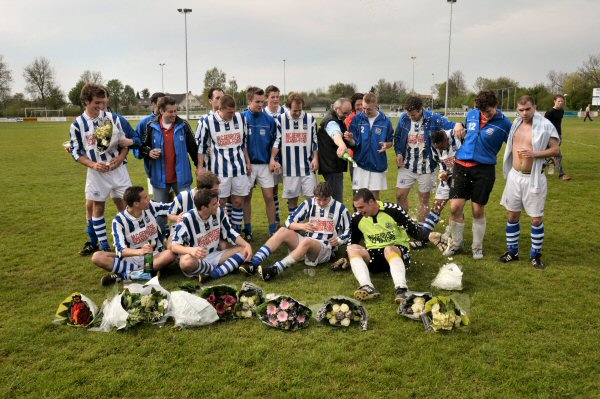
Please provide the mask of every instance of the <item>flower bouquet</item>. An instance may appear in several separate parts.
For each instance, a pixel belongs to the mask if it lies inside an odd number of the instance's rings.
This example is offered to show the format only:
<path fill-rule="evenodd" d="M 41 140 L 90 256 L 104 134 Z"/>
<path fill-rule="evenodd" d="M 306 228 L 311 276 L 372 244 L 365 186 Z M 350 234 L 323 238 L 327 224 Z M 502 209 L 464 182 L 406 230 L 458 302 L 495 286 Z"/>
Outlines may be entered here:
<path fill-rule="evenodd" d="M 438 296 L 434 297 L 425 303 L 425 316 L 423 320 L 426 330 L 441 331 L 450 331 L 464 325 L 468 325 L 470 321 L 468 316 L 469 306 L 469 300 L 466 294 L 456 294 L 449 296 Z"/>
<path fill-rule="evenodd" d="M 201 291 L 200 296 L 208 301 L 216 310 L 220 320 L 233 319 L 235 312 L 235 306 L 238 301 L 237 298 L 237 292 L 234 286 L 222 285 L 215 285 L 217 286 L 207 287 Z"/>
<path fill-rule="evenodd" d="M 58 324 L 65 324 L 71 326 L 86 327 L 93 321 L 97 314 L 98 309 L 95 303 L 87 297 L 79 293 L 73 293 L 63 300 L 56 311 L 56 319 L 53 321 Z"/>
<path fill-rule="evenodd" d="M 255 313 L 256 307 L 264 302 L 264 294 L 262 289 L 258 286 L 249 282 L 244 282 L 238 293 L 239 302 L 235 306 L 235 316 L 241 318 L 251 318 Z"/>
<path fill-rule="evenodd" d="M 94 137 L 96 141 L 96 146 L 100 154 L 104 154 L 108 149 L 110 147 L 114 147 L 113 132 L 113 124 L 111 118 L 104 116 L 100 117 L 94 131 Z"/>
<path fill-rule="evenodd" d="M 327 300 L 319 310 L 316 317 L 317 321 L 322 322 L 325 324 L 338 327 L 348 327 L 353 323 L 358 324 L 361 330 L 366 331 L 368 327 L 368 316 L 366 311 L 362 305 L 356 300 L 343 296 L 334 296 Z"/>
<path fill-rule="evenodd" d="M 168 316 L 173 318 L 175 327 L 183 328 L 204 326 L 210 324 L 219 320 L 219 317 L 214 307 L 205 299 L 185 291 L 181 290 L 171 292 L 170 304 L 169 309 Z"/>
<path fill-rule="evenodd" d="M 268 300 L 256 308 L 256 313 L 260 320 L 269 326 L 280 329 L 294 331 L 303 328 L 308 327 L 312 311 L 305 305 L 288 296 L 282 295 L 278 295 Z"/>
<path fill-rule="evenodd" d="M 425 305 L 426 302 L 432 299 L 433 295 L 429 292 L 417 292 L 411 291 L 405 300 L 399 306 L 397 311 L 399 315 L 406 317 L 413 320 L 421 320 L 424 315 Z"/>

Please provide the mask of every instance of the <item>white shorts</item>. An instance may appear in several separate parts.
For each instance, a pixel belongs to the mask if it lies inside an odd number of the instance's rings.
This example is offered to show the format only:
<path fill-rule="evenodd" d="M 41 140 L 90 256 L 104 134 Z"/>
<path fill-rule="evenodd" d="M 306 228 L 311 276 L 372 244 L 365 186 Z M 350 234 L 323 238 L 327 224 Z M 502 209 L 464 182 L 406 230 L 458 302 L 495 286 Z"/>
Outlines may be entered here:
<path fill-rule="evenodd" d="M 305 237 L 299 234 L 298 233 L 299 244 L 304 240 L 313 240 L 321 244 L 321 249 L 315 260 L 311 260 L 305 255 L 304 261 L 306 265 L 311 266 L 315 266 L 329 261 L 331 257 L 332 253 L 332 248 L 324 242 L 321 242 L 308 237 Z"/>
<path fill-rule="evenodd" d="M 282 197 L 287 199 L 292 198 L 296 198 L 302 195 L 306 197 L 314 197 L 314 190 L 317 184 L 317 178 L 315 174 L 312 173 L 308 176 L 283 176 L 283 193 Z"/>
<path fill-rule="evenodd" d="M 112 171 L 104 173 L 88 168 L 85 189 L 86 199 L 101 202 L 105 202 L 109 197 L 122 199 L 126 189 L 132 186 L 131 180 L 125 165 L 121 165 L 116 169 Z"/>
<path fill-rule="evenodd" d="M 388 188 L 387 181 L 387 172 L 371 172 L 363 169 L 357 166 L 358 167 L 354 167 L 353 175 L 352 188 L 353 190 L 357 190 L 361 188 L 366 188 L 370 190 L 379 191 L 385 190 Z"/>
<path fill-rule="evenodd" d="M 404 168 L 399 168 L 398 173 L 396 187 L 399 188 L 412 188 L 416 182 L 418 182 L 419 192 L 423 193 L 430 192 L 434 190 L 436 186 L 436 173 L 418 174 Z"/>
<path fill-rule="evenodd" d="M 200 269 L 201 262 L 207 263 L 211 265 L 213 269 L 218 266 L 222 256 L 223 256 L 224 250 L 217 250 L 207 255 L 204 259 L 198 261 L 198 266 L 199 266 L 196 270 L 191 273 L 187 273 L 182 270 L 183 275 L 190 278 L 197 277 L 200 273 L 201 267 Z"/>
<path fill-rule="evenodd" d="M 239 196 L 244 196 L 248 195 L 250 189 L 249 180 L 248 176 L 244 175 L 234 177 L 219 177 L 220 182 L 219 191 L 219 198 L 226 198 L 232 195 Z"/>
<path fill-rule="evenodd" d="M 252 174 L 248 177 L 249 181 L 249 189 L 252 189 L 256 183 L 258 185 L 263 188 L 273 188 L 275 184 L 274 181 L 273 174 L 270 170 L 268 164 L 252 164 Z"/>
<path fill-rule="evenodd" d="M 529 174 L 524 174 L 512 168 L 508 174 L 505 188 L 500 202 L 508 211 L 515 212 L 519 212 L 523 210 L 531 217 L 539 217 L 543 216 L 545 203 L 547 194 L 547 182 L 545 174 L 540 174 L 539 178 L 540 190 L 536 193 L 532 193 L 529 188 L 529 183 L 532 176 Z"/>
<path fill-rule="evenodd" d="M 435 200 L 448 200 L 449 198 L 450 187 L 447 182 L 443 181 L 440 181 L 437 187 L 435 195 Z"/>

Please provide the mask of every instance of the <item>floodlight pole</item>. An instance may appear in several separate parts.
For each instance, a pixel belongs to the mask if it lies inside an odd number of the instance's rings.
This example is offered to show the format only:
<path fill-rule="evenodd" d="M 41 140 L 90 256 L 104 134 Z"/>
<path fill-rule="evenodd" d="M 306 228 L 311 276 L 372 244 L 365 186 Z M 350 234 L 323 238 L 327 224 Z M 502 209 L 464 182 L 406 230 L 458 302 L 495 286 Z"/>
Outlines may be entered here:
<path fill-rule="evenodd" d="M 285 100 L 286 92 L 286 59 L 283 59 L 283 92 L 284 98 Z"/>
<path fill-rule="evenodd" d="M 164 65 L 165 67 L 166 63 L 159 63 L 159 65 L 161 68 L 161 90 L 164 94 Z"/>
<path fill-rule="evenodd" d="M 185 48 L 186 70 L 186 119 L 189 120 L 189 99 L 188 78 L 188 56 L 187 33 L 187 14 L 192 12 L 192 9 L 186 8 L 180 9 L 179 8 L 177 12 L 184 14 L 185 39 Z"/>
<path fill-rule="evenodd" d="M 411 56 L 412 64 L 412 91 L 413 95 L 415 93 L 414 86 L 415 68 L 415 64 L 416 56 Z"/>
<path fill-rule="evenodd" d="M 448 114 L 448 104 L 449 82 L 450 61 L 451 49 L 451 43 L 452 21 L 452 17 L 453 5 L 458 0 L 447 0 L 448 3 L 450 3 L 450 20 L 449 37 L 448 52 L 447 75 L 446 87 L 445 98 L 445 115 L 447 118 Z"/>
<path fill-rule="evenodd" d="M 433 88 L 435 85 L 435 75 L 436 74 L 432 73 L 432 79 L 431 96 L 431 106 L 432 112 L 434 109 L 434 105 L 433 92 Z"/>

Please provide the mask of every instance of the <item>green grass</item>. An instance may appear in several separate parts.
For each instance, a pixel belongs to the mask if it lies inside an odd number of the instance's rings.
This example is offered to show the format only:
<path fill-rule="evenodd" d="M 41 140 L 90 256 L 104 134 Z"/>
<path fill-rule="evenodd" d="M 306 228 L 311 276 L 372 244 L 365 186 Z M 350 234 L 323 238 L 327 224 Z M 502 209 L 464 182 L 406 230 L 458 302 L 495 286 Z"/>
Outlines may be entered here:
<path fill-rule="evenodd" d="M 472 326 L 451 335 L 427 334 L 420 323 L 397 317 L 390 275 L 375 275 L 374 282 L 383 294 L 382 299 L 364 304 L 370 314 L 369 331 L 339 330 L 315 325 L 293 334 L 267 328 L 256 319 L 221 323 L 198 329 L 178 331 L 170 327 L 144 327 L 128 332 L 97 333 L 51 324 L 57 306 L 70 292 L 81 291 L 99 304 L 116 293 L 116 288 L 104 288 L 98 283 L 103 272 L 77 253 L 85 241 L 84 198 L 85 168 L 73 162 L 60 146 L 68 137 L 68 124 L 0 124 L 0 367 L 0 398 L 35 397 L 297 397 L 524 398 L 592 398 L 600 396 L 600 329 L 597 218 L 600 124 L 567 119 L 564 124 L 565 142 L 563 146 L 566 170 L 574 179 L 568 183 L 551 178 L 545 217 L 546 235 L 544 246 L 545 271 L 535 271 L 525 260 L 505 266 L 495 260 L 504 250 L 505 210 L 498 204 L 504 183 L 498 166 L 498 177 L 487 211 L 488 224 L 483 261 L 475 261 L 467 254 L 455 256 L 455 261 L 463 266 L 465 290 L 472 298 Z M 269 285 L 252 278 L 268 292 L 285 293 L 312 306 L 335 294 L 351 295 L 357 285 L 351 273 L 332 273 L 326 265 L 318 268 L 315 278 L 307 276 L 300 263 Z M 410 288 L 425 291 L 445 260 L 435 248 L 413 252 L 413 267 L 407 278 Z M 255 250 L 267 238 L 260 193 L 254 195 Z M 146 184 L 141 162 L 130 157 L 129 169 L 134 184 Z M 185 278 L 172 271 L 161 280 L 166 289 L 175 289 Z M 529 222 L 522 221 L 522 252 L 529 250 Z M 244 279 L 240 274 L 224 277 L 221 282 L 240 286 Z M 394 188 L 397 168 L 390 166 L 389 183 Z M 411 214 L 416 215 L 417 197 L 410 193 Z M 384 200 L 395 200 L 392 188 L 382 195 Z M 114 205 L 107 205 L 107 220 L 115 214 Z M 470 228 L 466 227 L 466 241 L 470 245 Z M 271 259 L 282 257 L 285 251 L 279 250 Z M 350 202 L 349 180 L 345 197 Z M 468 227 L 472 218 L 466 211 Z"/>

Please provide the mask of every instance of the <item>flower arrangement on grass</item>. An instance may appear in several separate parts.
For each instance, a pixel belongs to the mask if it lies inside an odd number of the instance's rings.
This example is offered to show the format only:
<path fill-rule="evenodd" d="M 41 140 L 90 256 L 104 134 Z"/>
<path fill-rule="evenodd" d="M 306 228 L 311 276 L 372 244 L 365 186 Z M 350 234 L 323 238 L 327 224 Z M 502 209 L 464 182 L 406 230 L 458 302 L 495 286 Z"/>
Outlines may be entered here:
<path fill-rule="evenodd" d="M 398 314 L 413 320 L 421 320 L 421 317 L 424 316 L 425 308 L 425 303 L 430 300 L 434 296 L 429 292 L 411 292 L 403 302 L 399 305 L 398 310 Z"/>
<path fill-rule="evenodd" d="M 317 321 L 321 322 L 325 324 L 337 327 L 348 327 L 354 324 L 359 326 L 361 330 L 367 330 L 368 326 L 368 316 L 366 311 L 362 305 L 356 300 L 343 296 L 335 296 L 328 299 L 319 310 L 316 317 Z"/>
<path fill-rule="evenodd" d="M 166 294 L 156 289 L 152 288 L 149 294 L 135 293 L 130 292 L 127 287 L 121 294 L 121 305 L 128 314 L 127 321 L 127 327 L 133 327 L 138 324 L 147 322 L 152 323 L 159 322 L 165 315 L 168 309 L 169 302 Z"/>
<path fill-rule="evenodd" d="M 235 288 L 227 285 L 215 285 L 217 286 L 207 287 L 201 291 L 200 296 L 208 301 L 216 310 L 220 320 L 224 320 L 233 318 L 235 314 L 235 306 L 238 302 L 237 296 L 237 292 Z"/>
<path fill-rule="evenodd" d="M 462 295 L 452 295 L 450 296 L 438 296 L 434 297 L 425 303 L 425 315 L 427 316 L 424 322 L 427 329 L 433 329 L 433 331 L 451 331 L 461 326 L 468 325 L 470 321 L 468 315 L 468 296 Z"/>
<path fill-rule="evenodd" d="M 255 313 L 256 307 L 264 302 L 264 294 L 262 289 L 258 286 L 249 282 L 244 282 L 238 294 L 238 302 L 235 307 L 235 316 L 241 318 L 251 318 Z"/>
<path fill-rule="evenodd" d="M 63 300 L 59 306 L 56 313 L 56 318 L 54 322 L 71 326 L 86 327 L 93 321 L 97 313 L 97 307 L 94 302 L 84 295 L 77 293 L 73 293 Z"/>
<path fill-rule="evenodd" d="M 256 313 L 260 320 L 268 326 L 284 330 L 294 331 L 300 329 L 308 327 L 310 318 L 312 314 L 311 310 L 305 305 L 286 295 L 280 295 L 268 300 L 256 308 Z"/>

